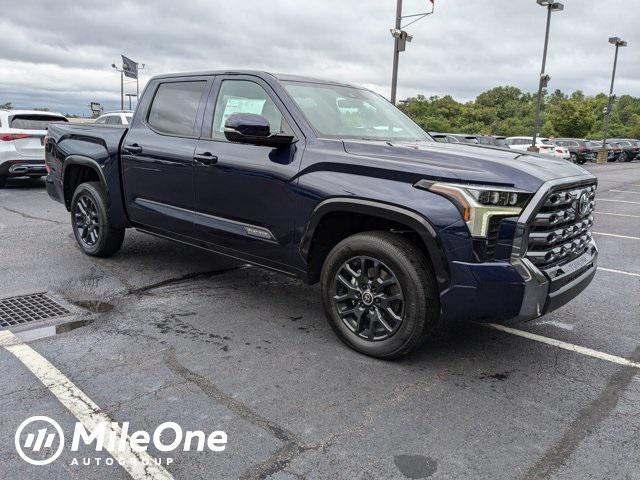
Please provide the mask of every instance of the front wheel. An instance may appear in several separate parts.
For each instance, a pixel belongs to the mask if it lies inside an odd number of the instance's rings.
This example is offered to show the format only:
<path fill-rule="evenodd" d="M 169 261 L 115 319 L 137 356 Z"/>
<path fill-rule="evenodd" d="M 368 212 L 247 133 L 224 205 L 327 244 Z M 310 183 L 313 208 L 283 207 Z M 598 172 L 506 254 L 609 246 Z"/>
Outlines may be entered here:
<path fill-rule="evenodd" d="M 109 214 L 106 198 L 102 185 L 98 182 L 87 182 L 79 185 L 74 192 L 71 204 L 71 221 L 75 237 L 83 252 L 91 256 L 102 257 L 111 256 L 119 250 L 124 240 L 125 229 L 118 229 L 113 227 Z"/>
<path fill-rule="evenodd" d="M 581 163 L 577 154 L 575 153 L 571 153 L 570 156 L 570 161 L 575 164 Z"/>
<path fill-rule="evenodd" d="M 341 340 L 350 347 L 364 354 L 383 359 L 392 359 L 404 356 L 441 331 L 444 323 L 440 316 L 438 293 L 435 276 L 427 259 L 415 245 L 402 236 L 388 232 L 366 232 L 353 235 L 342 241 L 331 250 L 323 265 L 321 277 L 322 303 L 329 324 Z"/>

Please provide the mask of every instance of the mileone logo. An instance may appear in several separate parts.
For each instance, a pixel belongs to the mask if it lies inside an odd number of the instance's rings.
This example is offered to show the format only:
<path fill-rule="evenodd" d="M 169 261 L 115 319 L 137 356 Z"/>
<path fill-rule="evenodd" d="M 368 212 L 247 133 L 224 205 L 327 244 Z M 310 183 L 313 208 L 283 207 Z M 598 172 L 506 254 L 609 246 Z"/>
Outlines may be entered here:
<path fill-rule="evenodd" d="M 89 432 L 81 422 L 76 422 L 71 443 L 70 452 L 77 452 L 81 446 L 93 446 L 96 452 L 146 452 L 151 444 L 158 452 L 171 452 L 178 449 L 184 451 L 204 451 L 205 447 L 214 452 L 221 452 L 225 450 L 227 442 L 227 434 L 223 431 L 214 431 L 207 435 L 202 431 L 183 430 L 180 425 L 174 422 L 165 422 L 157 426 L 152 435 L 143 429 L 129 433 L 129 422 L 105 422 L 99 423 Z M 17 428 L 14 441 L 16 450 L 22 459 L 33 465 L 45 465 L 53 462 L 62 454 L 65 443 L 64 432 L 56 421 L 46 416 L 32 416 L 23 421 Z M 78 465 L 79 461 L 75 457 L 70 464 Z"/>

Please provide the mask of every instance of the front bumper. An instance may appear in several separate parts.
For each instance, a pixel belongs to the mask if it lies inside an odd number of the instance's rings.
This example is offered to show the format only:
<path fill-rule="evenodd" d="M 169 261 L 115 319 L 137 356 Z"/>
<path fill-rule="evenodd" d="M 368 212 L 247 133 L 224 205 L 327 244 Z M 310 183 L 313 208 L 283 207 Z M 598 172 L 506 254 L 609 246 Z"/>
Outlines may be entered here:
<path fill-rule="evenodd" d="M 562 266 L 560 274 L 551 278 L 543 273 L 526 258 L 519 257 L 513 260 L 513 265 L 524 281 L 524 289 L 522 301 L 519 313 L 513 320 L 525 321 L 537 318 L 562 306 L 574 298 L 590 284 L 597 270 L 598 251 L 594 242 L 591 248 L 586 253 L 567 264 Z"/>

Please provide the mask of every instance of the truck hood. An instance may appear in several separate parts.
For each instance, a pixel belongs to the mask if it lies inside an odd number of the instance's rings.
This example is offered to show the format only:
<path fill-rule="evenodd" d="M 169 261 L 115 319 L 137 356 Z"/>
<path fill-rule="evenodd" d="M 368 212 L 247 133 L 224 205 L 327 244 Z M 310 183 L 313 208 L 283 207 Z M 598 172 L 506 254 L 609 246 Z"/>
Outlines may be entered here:
<path fill-rule="evenodd" d="M 356 140 L 343 140 L 344 148 L 347 153 L 368 158 L 372 160 L 389 162 L 395 169 L 422 175 L 427 179 L 455 181 L 459 182 L 508 186 L 532 192 L 536 191 L 543 183 L 550 180 L 590 174 L 586 170 L 565 160 L 515 150 L 479 145 L 448 144 L 433 142 L 403 142 Z"/>

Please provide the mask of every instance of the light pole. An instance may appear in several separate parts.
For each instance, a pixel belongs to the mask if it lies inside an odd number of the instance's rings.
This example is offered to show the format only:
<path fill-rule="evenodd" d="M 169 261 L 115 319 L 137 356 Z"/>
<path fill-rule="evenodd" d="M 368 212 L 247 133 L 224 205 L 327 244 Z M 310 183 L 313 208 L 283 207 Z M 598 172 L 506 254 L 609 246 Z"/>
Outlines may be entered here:
<path fill-rule="evenodd" d="M 112 68 L 116 70 L 118 72 L 120 72 L 121 82 L 121 110 L 124 110 L 124 92 L 123 88 L 124 76 L 124 69 L 120 68 L 120 69 L 114 64 L 112 64 Z"/>
<path fill-rule="evenodd" d="M 132 97 L 136 97 L 137 100 L 137 94 L 128 93 L 124 95 L 127 96 L 129 101 L 129 110 L 132 110 L 132 103 L 131 99 Z"/>
<path fill-rule="evenodd" d="M 606 153 L 607 147 L 607 137 L 609 134 L 609 116 L 613 107 L 613 103 L 615 99 L 615 95 L 613 93 L 613 85 L 616 80 L 616 69 L 618 65 L 618 50 L 622 47 L 626 47 L 627 43 L 619 37 L 610 37 L 609 43 L 616 46 L 616 53 L 613 62 L 613 72 L 611 75 L 611 87 L 609 90 L 609 101 L 607 104 L 607 109 L 604 115 L 604 137 L 602 141 L 602 148 Z"/>
<path fill-rule="evenodd" d="M 396 100 L 396 96 L 398 72 L 399 53 L 405 51 L 407 42 L 411 42 L 412 38 L 403 28 L 414 23 L 431 14 L 434 13 L 435 0 L 428 0 L 432 7 L 432 11 L 402 16 L 402 6 L 403 0 L 397 0 L 396 11 L 395 27 L 390 29 L 394 42 L 394 49 L 392 73 L 391 94 L 390 100 L 395 106 Z M 403 27 L 401 22 L 405 18 L 414 18 Z"/>
<path fill-rule="evenodd" d="M 136 74 L 136 98 L 140 97 L 139 96 L 139 78 L 140 70 L 142 70 L 145 68 L 145 64 L 143 62 L 142 64 L 138 66 L 138 70 Z"/>
<path fill-rule="evenodd" d="M 547 15 L 545 39 L 542 64 L 539 81 L 539 86 L 536 106 L 536 110 L 532 143 L 531 147 L 529 147 L 528 151 L 538 152 L 539 150 L 536 146 L 538 133 L 540 128 L 540 114 L 543 89 L 547 87 L 550 79 L 549 75 L 545 73 L 550 30 L 551 16 L 552 12 L 564 11 L 564 5 L 558 2 L 554 2 L 547 0 L 536 0 L 539 5 L 547 8 Z"/>

